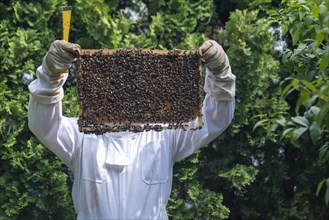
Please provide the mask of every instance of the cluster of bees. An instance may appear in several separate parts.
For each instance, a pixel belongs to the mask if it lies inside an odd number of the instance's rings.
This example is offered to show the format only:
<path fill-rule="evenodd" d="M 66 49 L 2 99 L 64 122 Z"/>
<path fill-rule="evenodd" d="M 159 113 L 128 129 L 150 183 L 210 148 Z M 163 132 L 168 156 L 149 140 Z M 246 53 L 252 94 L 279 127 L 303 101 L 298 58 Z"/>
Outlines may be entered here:
<path fill-rule="evenodd" d="M 203 82 L 201 71 L 201 63 L 198 51 L 167 50 L 169 51 L 149 50 L 129 50 L 119 49 L 117 50 L 83 50 L 83 54 L 78 61 L 77 85 L 79 108 L 79 117 L 78 122 L 80 131 L 87 133 L 92 133 L 101 134 L 107 132 L 113 132 L 128 131 L 139 132 L 152 130 L 159 131 L 163 129 L 187 129 L 186 123 L 202 116 Z M 202 127 L 202 123 L 193 129 L 197 129 Z"/>

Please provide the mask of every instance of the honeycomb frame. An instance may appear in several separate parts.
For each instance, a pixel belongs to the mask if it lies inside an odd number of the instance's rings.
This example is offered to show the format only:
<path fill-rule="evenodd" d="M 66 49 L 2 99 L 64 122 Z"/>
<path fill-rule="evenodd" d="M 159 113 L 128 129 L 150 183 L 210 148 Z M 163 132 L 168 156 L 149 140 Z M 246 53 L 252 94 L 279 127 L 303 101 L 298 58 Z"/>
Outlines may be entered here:
<path fill-rule="evenodd" d="M 80 57 L 77 61 L 77 89 L 79 108 L 79 116 L 78 123 L 80 132 L 102 134 L 106 132 L 114 132 L 127 131 L 138 132 L 154 130 L 173 129 L 195 130 L 202 128 L 203 77 L 202 79 L 202 63 L 198 51 L 192 50 L 148 50 L 104 49 L 100 50 L 84 49 Z"/>

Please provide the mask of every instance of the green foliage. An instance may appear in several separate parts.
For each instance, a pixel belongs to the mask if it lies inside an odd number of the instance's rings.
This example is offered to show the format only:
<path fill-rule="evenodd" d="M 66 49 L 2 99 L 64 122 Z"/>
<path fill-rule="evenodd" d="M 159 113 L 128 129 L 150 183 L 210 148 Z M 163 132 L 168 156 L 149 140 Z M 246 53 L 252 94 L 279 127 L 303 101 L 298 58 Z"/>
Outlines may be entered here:
<path fill-rule="evenodd" d="M 224 173 L 217 174 L 220 175 L 218 176 L 224 178 L 228 181 L 229 181 L 232 186 L 232 188 L 236 190 L 238 192 L 245 190 L 245 187 L 249 185 L 253 182 L 254 182 L 256 176 L 258 172 L 254 167 L 250 166 L 249 167 L 240 165 L 241 164 L 237 164 L 230 170 Z"/>
<path fill-rule="evenodd" d="M 213 190 L 206 186 L 206 183 L 200 174 L 202 171 L 200 168 L 200 151 L 198 151 L 187 160 L 182 161 L 175 165 L 174 185 L 167 210 L 170 218 L 175 219 L 228 219 L 230 211 L 227 207 L 223 205 L 223 197 L 221 193 Z"/>
<path fill-rule="evenodd" d="M 293 76 L 289 70 L 308 65 L 310 62 L 289 63 L 279 66 L 280 51 L 274 51 L 275 35 L 273 31 L 277 26 L 276 20 L 262 18 L 257 11 L 235 11 L 231 16 L 227 23 L 223 42 L 228 46 L 227 52 L 230 58 L 233 71 L 237 76 L 237 103 L 235 119 L 230 129 L 231 134 L 224 141 L 225 148 L 218 151 L 225 155 L 228 163 L 224 163 L 220 167 L 237 167 L 236 163 L 258 170 L 255 180 L 251 180 L 250 186 L 243 194 L 235 193 L 232 185 L 224 187 L 228 192 L 222 191 L 227 201 L 223 203 L 236 212 L 229 217 L 236 219 L 242 217 L 252 219 L 262 218 L 267 219 L 305 219 L 319 219 L 327 217 L 324 206 L 315 194 L 316 184 L 315 179 L 320 180 L 327 168 L 316 158 L 316 151 L 309 147 L 313 141 L 318 141 L 323 134 L 319 132 L 318 125 L 313 121 L 325 117 L 326 109 L 309 113 L 308 117 L 310 121 L 309 128 L 313 138 L 300 140 L 304 147 L 296 148 L 294 139 L 282 139 L 282 135 L 279 131 L 281 126 L 286 124 L 286 119 L 291 113 L 289 104 L 282 99 L 280 84 L 287 85 L 287 80 L 283 80 L 285 76 Z M 327 97 L 327 92 L 322 83 L 316 82 L 308 83 L 305 77 L 293 82 L 291 88 L 303 89 L 308 92 L 310 96 L 316 96 L 313 100 L 320 101 L 324 104 Z M 298 117 L 292 119 L 290 125 L 295 124 L 295 130 L 291 133 L 296 137 L 302 135 L 307 125 L 305 121 Z M 301 100 L 294 105 L 299 112 L 306 107 L 304 105 L 312 105 L 311 101 Z M 226 175 L 234 179 L 235 172 L 231 169 Z M 314 50 L 321 54 L 321 46 Z M 327 148 L 323 147 L 323 155 L 326 155 Z M 321 69 L 315 69 L 321 76 Z M 234 142 L 227 139 L 233 138 Z M 240 185 L 244 181 L 239 180 Z M 265 210 L 263 204 L 267 204 Z M 285 52 L 284 57 L 288 57 Z M 265 129 L 255 129 L 261 127 Z M 320 189 L 319 194 L 323 193 Z"/>
<path fill-rule="evenodd" d="M 64 1 L 43 1 L 43 3 L 23 1 L 0 2 L 1 13 L 0 18 L 0 96 L 0 133 L 1 137 L 0 142 L 0 189 L 1 195 L 0 219 L 74 219 L 74 213 L 70 196 L 66 184 L 67 175 L 63 170 L 62 164 L 39 143 L 31 134 L 27 126 L 27 109 L 29 94 L 26 83 L 35 71 L 45 53 L 51 39 L 56 35 L 56 31 L 50 31 L 48 27 L 54 27 L 55 22 L 54 13 Z"/>
<path fill-rule="evenodd" d="M 178 48 L 182 49 L 191 48 L 196 48 L 200 42 L 204 39 L 196 38 L 195 31 L 200 31 L 203 25 L 202 23 L 210 18 L 213 12 L 210 10 L 212 7 L 212 1 L 169 1 L 162 9 L 162 10 L 151 16 L 152 18 L 152 22 L 150 25 L 150 31 L 149 35 L 152 40 L 160 48 Z M 194 42 L 190 41 L 195 38 Z M 189 41 L 185 41 L 186 38 Z M 188 35 L 192 34 L 192 36 Z"/>
<path fill-rule="evenodd" d="M 195 1 L 191 0 L 149 1 L 85 0 L 67 1 L 63 0 L 29 1 L 0 1 L 0 158 L 0 219 L 74 219 L 75 215 L 70 195 L 72 179 L 70 171 L 30 133 L 27 127 L 27 109 L 29 94 L 27 86 L 52 41 L 60 39 L 62 34 L 60 8 L 69 4 L 73 7 L 70 36 L 70 41 L 78 43 L 84 48 L 120 48 L 197 49 L 208 36 L 222 43 L 229 57 L 233 72 L 237 77 L 236 111 L 234 121 L 227 131 L 193 156 L 175 165 L 174 184 L 167 209 L 170 219 L 328 219 L 326 204 L 329 200 L 329 186 L 328 169 L 329 153 L 328 132 L 329 121 L 328 114 L 328 65 L 329 61 L 328 38 L 328 2 L 319 0 L 305 1 L 300 0 L 284 1 L 279 10 L 279 2 L 264 0 L 222 2 L 209 0 Z M 68 82 L 64 85 L 63 115 L 76 117 L 78 113 L 74 72 L 77 70 L 72 66 Z M 282 27 L 283 39 L 287 44 L 284 53 L 274 50 L 277 35 L 275 31 L 277 27 Z"/>
<path fill-rule="evenodd" d="M 123 24 L 118 24 L 116 19 L 110 13 L 111 4 L 107 5 L 104 1 L 89 1 L 82 0 L 78 1 L 74 7 L 74 12 L 72 21 L 72 31 L 76 30 L 77 36 L 74 38 L 78 39 L 77 43 L 78 43 L 85 48 L 98 48 L 104 46 L 110 48 L 114 47 L 118 47 L 118 43 L 120 42 L 122 36 L 125 32 L 129 26 L 126 20 L 120 21 Z"/>
<path fill-rule="evenodd" d="M 328 94 L 329 88 L 328 83 L 324 84 L 323 85 L 323 81 L 318 80 L 314 80 L 311 82 L 305 80 L 301 80 L 293 79 L 291 84 L 289 84 L 288 88 L 292 86 L 291 90 L 297 90 L 300 94 L 296 104 L 295 111 L 296 116 L 291 118 L 291 120 L 285 122 L 281 121 L 281 125 L 284 125 L 283 137 L 289 136 L 289 138 L 295 142 L 297 146 L 299 144 L 296 140 L 300 139 L 304 132 L 309 131 L 309 136 L 311 139 L 313 145 L 316 146 L 323 144 L 326 144 L 322 142 L 327 140 L 328 130 L 328 122 L 329 100 Z M 303 115 L 299 115 L 302 106 L 303 108 Z"/>
<path fill-rule="evenodd" d="M 281 94 L 287 98 L 294 101 L 294 112 L 290 113 L 290 118 L 282 119 L 278 124 L 283 127 L 283 133 L 282 138 L 288 138 L 296 147 L 312 147 L 319 152 L 319 158 L 313 158 L 321 161 L 322 166 L 328 165 L 327 149 L 329 133 L 329 73 L 328 69 L 329 59 L 329 49 L 328 45 L 329 39 L 329 14 L 328 9 L 329 5 L 328 1 L 317 1 L 293 1 L 288 3 L 286 8 L 281 10 L 276 16 L 280 18 L 283 25 L 283 34 L 289 34 L 292 39 L 292 44 L 293 48 L 288 48 L 283 55 L 283 63 L 291 72 L 291 76 L 281 83 L 286 86 Z M 325 199 L 327 206 L 329 199 L 329 189 L 327 186 L 327 191 L 325 195 Z M 311 146 L 304 146 L 304 143 L 310 142 Z M 294 98 L 293 94 L 298 94 L 297 98 Z M 326 169 L 323 170 L 326 174 Z"/>
<path fill-rule="evenodd" d="M 327 219 L 328 215 L 324 204 L 328 204 L 329 198 L 329 189 L 326 185 L 328 170 L 328 124 L 329 116 L 328 111 L 329 99 L 327 58 L 328 42 L 328 1 L 285 1 L 281 10 L 272 12 L 273 21 L 282 27 L 283 37 L 287 43 L 287 47 L 282 54 L 282 75 L 286 77 L 281 81 L 282 90 L 280 95 L 285 98 L 290 107 L 288 111 L 277 114 L 275 118 L 259 121 L 254 127 L 262 127 L 269 131 L 267 136 L 278 137 L 282 144 L 281 153 L 284 158 L 285 164 L 290 171 L 289 175 L 284 174 L 287 178 L 285 185 L 284 197 L 289 196 L 290 212 L 281 208 L 285 215 L 299 217 L 304 216 L 308 219 Z M 299 198 L 308 198 L 303 201 Z"/>
<path fill-rule="evenodd" d="M 266 112 L 264 116 L 269 118 L 280 112 L 285 111 L 283 104 L 278 103 L 274 107 L 272 102 L 278 102 L 275 97 L 275 93 L 278 93 L 274 87 L 279 81 L 279 77 L 278 72 L 279 68 L 279 64 L 275 57 L 275 52 L 272 48 L 275 40 L 272 34 L 269 33 L 270 23 L 268 20 L 261 18 L 257 19 L 258 11 L 237 11 L 231 14 L 230 19 L 226 25 L 226 34 L 223 36 L 228 40 L 226 44 L 229 47 L 227 52 L 231 60 L 231 65 L 234 72 L 238 76 L 237 85 L 237 101 L 238 103 L 235 115 L 235 121 L 239 123 L 233 124 L 236 129 L 244 126 L 248 126 L 255 115 Z M 269 107 L 270 111 L 263 111 Z"/>
<path fill-rule="evenodd" d="M 206 153 L 209 160 L 209 169 L 213 174 L 208 173 L 209 183 L 218 190 L 222 192 L 226 201 L 223 205 L 227 205 L 232 212 L 229 218 L 234 219 L 244 218 L 249 219 L 255 219 L 259 217 L 266 219 L 274 218 L 283 219 L 283 215 L 279 213 L 283 203 L 268 205 L 265 210 L 263 204 L 273 203 L 272 195 L 280 197 L 280 189 L 276 189 L 288 175 L 283 161 L 278 156 L 278 150 L 281 144 L 275 139 L 278 135 L 270 133 L 271 127 L 266 130 L 253 130 L 254 124 L 276 119 L 276 115 L 281 115 L 287 111 L 287 105 L 281 100 L 278 85 L 280 81 L 278 54 L 273 48 L 276 39 L 271 31 L 271 21 L 261 17 L 258 10 L 237 10 L 230 15 L 224 33 L 221 37 L 224 45 L 228 47 L 227 51 L 233 72 L 237 76 L 236 109 L 233 123 L 223 137 L 213 143 L 214 150 L 208 149 Z M 210 152 L 217 155 L 220 159 L 209 158 Z M 213 178 L 216 172 L 220 179 Z M 274 185 L 267 184 L 270 180 Z M 218 175 L 218 169 L 222 170 Z"/>
<path fill-rule="evenodd" d="M 72 20 L 73 20 L 72 29 L 76 31 L 74 37 L 83 48 L 146 48 L 169 49 L 178 48 L 182 49 L 191 48 L 197 48 L 204 39 L 201 31 L 206 27 L 203 22 L 210 18 L 213 12 L 211 11 L 212 1 L 206 0 L 196 2 L 187 0 L 162 2 L 152 1 L 145 3 L 141 1 L 131 2 L 126 5 L 121 5 L 116 1 L 110 1 L 107 5 L 105 1 L 92 1 L 78 0 L 76 4 Z"/>

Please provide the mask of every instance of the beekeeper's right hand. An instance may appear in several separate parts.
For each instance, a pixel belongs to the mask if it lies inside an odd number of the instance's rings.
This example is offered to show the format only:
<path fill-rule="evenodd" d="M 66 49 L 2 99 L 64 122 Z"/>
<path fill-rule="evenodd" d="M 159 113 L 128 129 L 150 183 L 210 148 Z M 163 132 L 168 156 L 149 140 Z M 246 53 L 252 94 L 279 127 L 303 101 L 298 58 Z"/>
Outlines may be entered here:
<path fill-rule="evenodd" d="M 71 66 L 72 62 L 80 56 L 81 50 L 80 46 L 76 44 L 71 43 L 61 40 L 55 40 L 51 45 L 49 50 L 46 54 L 43 59 L 42 64 L 36 71 L 37 79 L 30 83 L 29 88 L 31 94 L 34 100 L 42 104 L 49 104 L 58 103 L 63 97 L 64 93 L 62 87 L 68 77 L 67 70 Z"/>
<path fill-rule="evenodd" d="M 49 76 L 50 77 L 55 77 L 60 75 L 71 66 L 72 62 L 77 59 L 80 55 L 81 53 L 81 49 L 80 45 L 72 43 L 67 42 L 63 40 L 55 40 L 51 45 L 48 52 L 47 53 L 44 57 L 43 59 L 42 66 L 43 73 Z"/>

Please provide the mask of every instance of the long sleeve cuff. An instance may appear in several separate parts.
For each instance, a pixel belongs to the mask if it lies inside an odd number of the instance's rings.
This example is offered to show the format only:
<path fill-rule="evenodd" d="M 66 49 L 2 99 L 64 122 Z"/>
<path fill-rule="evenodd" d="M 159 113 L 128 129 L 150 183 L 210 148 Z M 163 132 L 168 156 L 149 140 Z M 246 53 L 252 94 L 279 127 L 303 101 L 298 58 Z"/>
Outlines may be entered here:
<path fill-rule="evenodd" d="M 59 102 L 63 97 L 64 96 L 64 92 L 62 87 L 64 84 L 68 76 L 68 74 L 62 74 L 50 77 L 43 72 L 42 66 L 41 66 L 37 69 L 36 73 L 37 75 L 37 79 L 32 82 L 28 87 L 31 94 L 36 101 L 42 104 L 51 104 Z"/>

